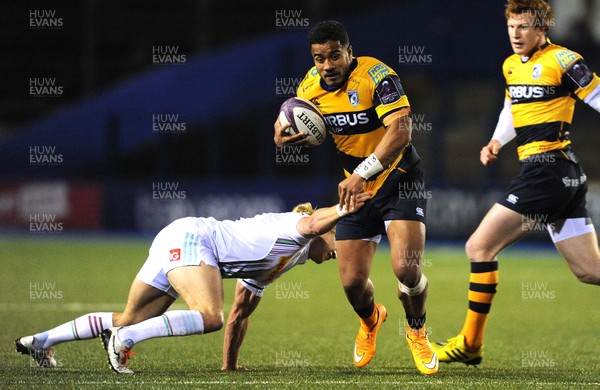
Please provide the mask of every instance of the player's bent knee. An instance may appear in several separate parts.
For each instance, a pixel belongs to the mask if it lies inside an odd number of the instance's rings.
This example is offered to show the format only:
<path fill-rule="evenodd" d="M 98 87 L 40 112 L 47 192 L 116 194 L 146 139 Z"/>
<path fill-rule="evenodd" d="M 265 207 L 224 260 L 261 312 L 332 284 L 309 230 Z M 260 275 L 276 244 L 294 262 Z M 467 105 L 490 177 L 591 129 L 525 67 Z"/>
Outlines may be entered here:
<path fill-rule="evenodd" d="M 356 276 L 351 277 L 342 279 L 342 283 L 343 288 L 347 293 L 350 292 L 361 291 L 365 289 L 368 283 L 368 277 Z"/>
<path fill-rule="evenodd" d="M 224 318 L 222 310 L 209 310 L 199 311 L 203 318 L 204 326 L 204 333 L 212 332 L 217 331 L 223 328 L 224 324 Z"/>
<path fill-rule="evenodd" d="M 471 237 L 467 241 L 465 245 L 465 250 L 466 254 L 469 259 L 477 259 L 479 255 L 479 246 L 476 240 Z"/>
<path fill-rule="evenodd" d="M 399 273 L 396 275 L 399 283 L 410 288 L 417 286 L 424 277 L 423 273 L 418 268 L 413 268 L 412 270 L 408 269 L 404 271 Z"/>
<path fill-rule="evenodd" d="M 600 285 L 600 267 L 596 267 L 596 269 L 591 272 L 586 271 L 588 270 L 583 270 L 575 272 L 575 277 L 576 275 L 577 279 L 583 283 L 596 285 Z"/>
<path fill-rule="evenodd" d="M 400 281 L 398 283 L 398 288 L 401 293 L 410 296 L 419 296 L 425 291 L 428 286 L 428 280 L 425 275 L 421 273 L 419 279 L 420 280 L 413 285 L 415 286 L 409 286 L 405 284 Z"/>
<path fill-rule="evenodd" d="M 465 246 L 465 250 L 467 257 L 471 260 L 480 261 L 484 261 L 491 260 L 495 258 L 496 254 L 489 250 L 483 243 L 478 240 L 471 237 L 467 242 Z"/>

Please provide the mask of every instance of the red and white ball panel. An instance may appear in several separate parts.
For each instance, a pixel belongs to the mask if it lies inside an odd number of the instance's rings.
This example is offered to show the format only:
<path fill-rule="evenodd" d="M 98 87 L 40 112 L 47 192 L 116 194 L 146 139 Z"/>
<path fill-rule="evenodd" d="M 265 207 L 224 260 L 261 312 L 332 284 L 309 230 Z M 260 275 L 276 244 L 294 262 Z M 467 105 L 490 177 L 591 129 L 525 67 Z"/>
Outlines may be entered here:
<path fill-rule="evenodd" d="M 290 132 L 293 134 L 304 133 L 308 135 L 308 142 L 312 145 L 319 145 L 325 140 L 327 129 L 324 117 L 317 107 L 310 101 L 297 97 L 293 97 L 285 101 L 281 106 L 280 111 L 279 120 L 282 125 L 289 123 L 291 124 Z"/>

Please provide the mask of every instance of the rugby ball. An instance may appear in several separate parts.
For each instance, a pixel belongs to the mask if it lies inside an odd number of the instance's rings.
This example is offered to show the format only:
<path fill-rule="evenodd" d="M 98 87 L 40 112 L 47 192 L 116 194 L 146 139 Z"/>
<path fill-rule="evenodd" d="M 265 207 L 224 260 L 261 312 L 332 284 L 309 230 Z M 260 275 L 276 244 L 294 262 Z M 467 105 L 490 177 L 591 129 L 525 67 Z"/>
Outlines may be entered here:
<path fill-rule="evenodd" d="M 308 141 L 309 145 L 320 145 L 325 139 L 327 130 L 325 120 L 322 114 L 316 106 L 311 101 L 296 97 L 289 98 L 281 105 L 279 117 L 280 124 L 283 125 L 290 123 L 289 133 L 293 134 L 304 133 L 308 135 Z"/>

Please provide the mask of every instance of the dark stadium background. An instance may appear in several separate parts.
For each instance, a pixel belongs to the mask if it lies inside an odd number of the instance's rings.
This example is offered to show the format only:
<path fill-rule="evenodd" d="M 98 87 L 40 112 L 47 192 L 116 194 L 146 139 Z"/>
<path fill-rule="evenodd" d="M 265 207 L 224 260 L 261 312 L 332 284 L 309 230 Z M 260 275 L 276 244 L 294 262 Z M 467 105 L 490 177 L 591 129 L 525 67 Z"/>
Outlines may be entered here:
<path fill-rule="evenodd" d="M 355 55 L 369 55 L 381 59 L 399 73 L 416 117 L 413 141 L 423 159 L 427 184 L 420 194 L 429 198 L 428 235 L 437 239 L 464 239 L 518 169 L 514 144 L 507 145 L 498 164 L 484 170 L 478 160 L 479 151 L 492 134 L 504 95 L 501 62 L 510 53 L 501 1 L 387 1 L 352 3 L 343 1 L 251 2 L 230 1 L 23 1 L 4 7 L 1 31 L 0 114 L 0 231 L 49 235 L 74 232 L 154 232 L 178 216 L 191 215 L 233 218 L 265 211 L 282 211 L 306 199 L 321 207 L 335 202 L 341 171 L 330 140 L 318 148 L 281 150 L 272 143 L 272 124 L 289 93 L 312 65 L 306 38 L 310 26 L 323 19 L 338 19 L 347 26 Z M 588 204 L 595 220 L 600 222 L 600 192 L 594 183 L 600 180 L 598 113 L 578 102 L 571 138 L 592 185 Z M 598 44 L 581 25 L 574 24 L 570 34 L 555 40 L 583 54 L 591 68 L 600 71 Z M 548 241 L 546 234 L 536 234 L 530 239 Z"/>

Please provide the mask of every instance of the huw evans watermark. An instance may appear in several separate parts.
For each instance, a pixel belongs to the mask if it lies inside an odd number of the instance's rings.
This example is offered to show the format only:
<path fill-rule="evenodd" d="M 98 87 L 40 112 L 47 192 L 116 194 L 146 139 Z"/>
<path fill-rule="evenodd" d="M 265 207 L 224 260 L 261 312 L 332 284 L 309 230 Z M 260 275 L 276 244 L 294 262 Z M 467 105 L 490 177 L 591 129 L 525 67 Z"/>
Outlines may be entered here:
<path fill-rule="evenodd" d="M 302 283 L 298 282 L 276 282 L 275 287 L 276 299 L 293 300 L 306 300 L 310 298 L 309 291 L 302 288 Z"/>
<path fill-rule="evenodd" d="M 62 154 L 57 152 L 57 147 L 50 145 L 33 145 L 29 147 L 29 164 L 41 166 L 46 165 L 50 166 L 55 165 L 62 165 L 64 159 Z"/>
<path fill-rule="evenodd" d="M 62 290 L 58 290 L 56 286 L 56 282 L 39 282 L 35 281 L 29 283 L 29 300 L 62 300 L 64 295 Z"/>
<path fill-rule="evenodd" d="M 63 86 L 57 84 L 57 81 L 55 77 L 33 77 L 29 79 L 29 96 L 37 98 L 55 98 L 62 97 L 64 93 L 64 89 Z"/>
<path fill-rule="evenodd" d="M 278 145 L 275 149 L 275 161 L 276 165 L 289 165 L 304 166 L 309 165 L 309 154 L 305 153 L 303 146 L 287 146 L 286 145 L 279 147 Z"/>
<path fill-rule="evenodd" d="M 176 134 L 183 133 L 187 131 L 187 123 L 180 120 L 179 114 L 160 113 L 152 113 L 152 129 L 154 133 L 167 134 Z"/>
<path fill-rule="evenodd" d="M 428 65 L 432 64 L 433 60 L 432 54 L 428 53 L 426 47 L 422 45 L 399 45 L 398 50 L 399 65 Z"/>
<path fill-rule="evenodd" d="M 63 18 L 57 15 L 57 9 L 29 9 L 29 28 L 32 30 L 51 30 L 62 29 L 64 25 L 64 21 Z"/>
<path fill-rule="evenodd" d="M 64 229 L 63 222 L 58 222 L 56 214 L 48 213 L 37 213 L 29 215 L 29 233 L 62 233 Z"/>
<path fill-rule="evenodd" d="M 310 21 L 308 17 L 303 17 L 303 10 L 295 9 L 290 9 L 288 10 L 282 9 L 275 11 L 275 27 L 278 29 L 306 29 L 310 26 Z"/>
<path fill-rule="evenodd" d="M 176 182 L 165 182 L 152 182 L 152 200 L 159 201 L 181 200 L 185 200 L 187 197 L 186 191 L 181 189 L 180 188 L 180 183 Z"/>
<path fill-rule="evenodd" d="M 556 291 L 553 289 L 551 289 L 548 282 L 539 282 L 522 282 L 521 291 L 522 301 L 533 300 L 543 301 L 545 300 L 547 301 L 556 299 Z"/>
<path fill-rule="evenodd" d="M 186 63 L 187 59 L 187 55 L 180 52 L 180 46 L 174 45 L 160 45 L 152 47 L 152 63 L 155 65 L 182 65 Z"/>
<path fill-rule="evenodd" d="M 302 357 L 301 351 L 295 351 L 289 350 L 287 351 L 283 350 L 281 351 L 276 351 L 275 356 L 275 366 L 280 367 L 307 367 L 310 365 L 308 359 Z"/>

